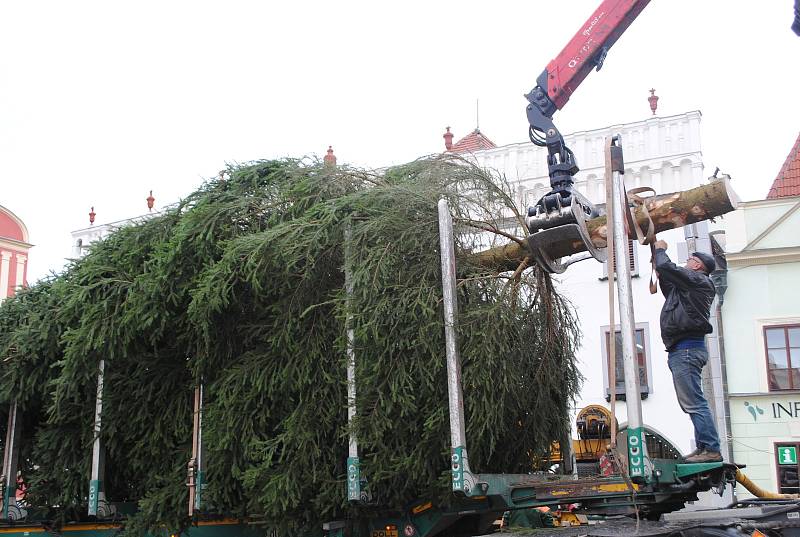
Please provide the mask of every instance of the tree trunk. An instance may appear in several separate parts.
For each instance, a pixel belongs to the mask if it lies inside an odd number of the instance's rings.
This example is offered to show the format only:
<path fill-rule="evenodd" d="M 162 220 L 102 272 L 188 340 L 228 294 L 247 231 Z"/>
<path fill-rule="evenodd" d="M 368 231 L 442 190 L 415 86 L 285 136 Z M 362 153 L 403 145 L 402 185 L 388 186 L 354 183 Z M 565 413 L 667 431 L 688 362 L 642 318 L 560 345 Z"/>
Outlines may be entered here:
<path fill-rule="evenodd" d="M 660 195 L 646 198 L 646 205 L 655 226 L 656 233 L 715 218 L 734 210 L 738 204 L 738 197 L 730 186 L 729 180 L 725 178 L 686 191 Z M 531 254 L 527 247 L 514 242 L 482 252 L 476 254 L 478 265 L 498 271 L 512 271 L 517 269 L 522 261 Z M 605 248 L 607 239 L 606 215 L 586 221 L 593 244 L 597 247 Z M 564 257 L 587 250 L 581 241 L 570 241 L 555 245 L 552 258 Z M 637 208 L 635 215 L 639 225 L 645 233 L 649 224 L 641 208 Z M 636 240 L 635 230 L 630 230 L 629 237 Z"/>

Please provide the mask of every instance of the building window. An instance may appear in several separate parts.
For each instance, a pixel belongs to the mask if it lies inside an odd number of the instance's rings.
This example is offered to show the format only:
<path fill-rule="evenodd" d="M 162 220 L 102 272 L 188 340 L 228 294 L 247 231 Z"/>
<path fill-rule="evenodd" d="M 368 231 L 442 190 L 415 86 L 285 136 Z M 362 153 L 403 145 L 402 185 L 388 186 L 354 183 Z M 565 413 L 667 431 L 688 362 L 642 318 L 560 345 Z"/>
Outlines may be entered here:
<path fill-rule="evenodd" d="M 629 240 L 628 260 L 628 264 L 631 276 L 633 277 L 638 276 L 639 272 L 637 251 L 638 241 L 634 240 Z M 608 277 L 608 260 L 602 263 L 602 273 L 601 280 L 606 280 Z M 615 251 L 615 259 L 619 253 Z"/>
<path fill-rule="evenodd" d="M 769 391 L 800 389 L 800 325 L 794 325 L 772 326 L 764 328 L 765 349 L 769 387 Z"/>
<path fill-rule="evenodd" d="M 637 323 L 635 330 L 635 338 L 634 342 L 637 362 L 639 367 L 640 397 L 645 400 L 652 390 L 650 381 L 651 377 L 649 353 L 649 332 L 647 323 Z M 616 399 L 625 401 L 624 369 L 622 355 L 622 340 L 621 331 L 617 330 L 615 334 L 615 351 Z M 610 400 L 609 375 L 611 363 L 609 358 L 610 340 L 610 331 L 608 326 L 602 328 L 603 332 L 603 346 L 602 351 L 604 367 L 604 380 L 606 400 Z"/>
<path fill-rule="evenodd" d="M 775 443 L 775 455 L 777 472 L 778 492 L 785 494 L 796 494 L 800 493 L 800 484 L 798 480 L 798 476 L 800 468 L 798 464 L 798 453 L 800 453 L 800 444 L 796 443 Z"/>

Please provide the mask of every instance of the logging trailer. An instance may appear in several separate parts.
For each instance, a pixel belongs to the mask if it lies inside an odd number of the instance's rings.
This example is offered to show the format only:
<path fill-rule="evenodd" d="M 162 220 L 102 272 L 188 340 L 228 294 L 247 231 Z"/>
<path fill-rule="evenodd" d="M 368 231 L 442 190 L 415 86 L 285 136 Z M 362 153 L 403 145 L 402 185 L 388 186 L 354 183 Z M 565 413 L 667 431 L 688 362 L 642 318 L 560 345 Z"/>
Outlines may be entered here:
<path fill-rule="evenodd" d="M 537 530 L 537 535 L 653 535 L 800 536 L 800 503 L 795 498 L 741 502 L 724 509 L 674 513 L 706 491 L 722 492 L 743 478 L 738 465 L 728 462 L 685 464 L 676 449 L 643 424 L 633 344 L 634 321 L 628 264 L 619 263 L 617 282 L 622 337 L 628 425 L 619 435 L 625 448 L 617 452 L 606 427 L 614 419 L 606 410 L 586 409 L 579 416 L 579 440 L 595 441 L 596 448 L 581 452 L 580 462 L 596 465 L 597 472 L 582 473 L 573 468 L 568 441 L 556 458 L 562 473 L 535 472 L 528 474 L 479 474 L 470 469 L 457 341 L 456 273 L 452 221 L 446 200 L 438 203 L 445 324 L 453 502 L 443 507 L 422 498 L 408 505 L 372 510 L 371 516 L 325 523 L 316 534 L 328 537 L 456 537 L 485 534 L 497 530 L 496 521 L 512 511 L 572 504 L 576 515 L 607 517 L 593 525 Z M 579 166 L 551 118 L 593 68 L 600 69 L 609 49 L 650 0 L 604 0 L 564 49 L 537 78 L 537 86 L 526 95 L 530 140 L 546 149 L 551 190 L 529 209 L 526 220 L 529 249 L 538 265 L 551 274 L 563 272 L 570 264 L 589 258 L 605 261 L 608 253 L 592 242 L 585 221 L 600 215 L 598 209 L 572 186 Z M 1 533 L 10 536 L 41 534 L 102 537 L 115 535 L 120 529 L 123 506 L 109 504 L 104 495 L 102 450 L 95 439 L 87 523 L 63 526 L 57 532 L 43 523 L 26 520 L 25 508 L 15 498 L 19 434 L 19 423 L 15 406 L 10 413 L 4 453 Z M 192 458 L 188 465 L 189 513 L 196 522 L 187 532 L 194 537 L 235 537 L 273 535 L 253 521 L 209 519 L 203 508 L 204 470 L 202 436 L 203 386 L 196 391 Z M 614 224 L 607 243 L 622 255 L 628 247 L 626 223 L 630 224 L 630 207 L 624 192 L 622 147 L 618 136 L 606 143 L 606 175 L 609 204 L 606 221 Z M 347 499 L 354 504 L 371 505 L 369 478 L 360 472 L 358 439 L 351 434 L 347 462 Z M 355 359 L 352 332 L 348 331 L 348 418 L 353 421 L 356 411 Z M 94 425 L 99 432 L 103 383 L 102 361 L 98 378 L 98 406 Z M 657 438 L 664 447 L 657 453 L 647 445 Z M 566 250 L 586 252 L 566 258 L 558 253 Z M 346 287 L 351 285 L 345 266 Z"/>
<path fill-rule="evenodd" d="M 571 468 L 570 450 L 565 449 L 560 461 L 570 472 L 557 478 L 544 474 L 477 474 L 470 470 L 456 332 L 457 320 L 455 257 L 453 247 L 453 226 L 446 200 L 439 201 L 440 242 L 444 304 L 450 426 L 452 491 L 458 497 L 454 505 L 441 509 L 422 499 L 391 515 L 368 520 L 338 521 L 325 525 L 328 537 L 417 537 L 477 535 L 490 532 L 497 517 L 504 512 L 548 506 L 575 504 L 582 515 L 636 515 L 636 524 L 619 519 L 569 532 L 562 528 L 535 532 L 539 535 L 608 535 L 624 533 L 648 535 L 784 535 L 800 535 L 800 499 L 778 498 L 735 504 L 728 508 L 674 514 L 705 490 L 721 494 L 738 480 L 749 485 L 738 465 L 728 462 L 684 463 L 677 449 L 661 438 L 661 453 L 648 453 L 648 440 L 659 436 L 643 424 L 633 337 L 634 319 L 629 267 L 625 262 L 617 264 L 616 288 L 619 303 L 628 426 L 621 437 L 626 448 L 621 452 L 603 442 L 602 429 L 586 426 L 587 415 L 579 416 L 579 435 L 601 441 L 603 453 L 595 453 L 608 470 L 585 478 Z M 573 187 L 578 164 L 551 118 L 594 67 L 599 71 L 608 51 L 650 0 L 604 0 L 562 51 L 537 78 L 537 86 L 526 95 L 530 141 L 546 149 L 551 190 L 527 211 L 528 249 L 538 265 L 549 273 L 562 273 L 569 265 L 586 259 L 607 260 L 607 250 L 627 258 L 628 234 L 635 234 L 644 244 L 655 242 L 653 226 L 646 232 L 640 230 L 624 188 L 624 159 L 619 135 L 606 140 L 607 249 L 598 248 L 591 237 L 585 221 L 598 216 L 599 210 Z M 357 439 L 351 436 L 348 463 L 348 500 L 355 502 L 369 502 L 367 481 L 359 472 Z M 350 417 L 355 414 L 354 358 L 350 352 L 348 369 Z M 751 487 L 757 496 L 770 496 Z M 583 252 L 565 257 L 561 252 Z M 606 422 L 614 421 L 613 416 L 605 416 Z"/>

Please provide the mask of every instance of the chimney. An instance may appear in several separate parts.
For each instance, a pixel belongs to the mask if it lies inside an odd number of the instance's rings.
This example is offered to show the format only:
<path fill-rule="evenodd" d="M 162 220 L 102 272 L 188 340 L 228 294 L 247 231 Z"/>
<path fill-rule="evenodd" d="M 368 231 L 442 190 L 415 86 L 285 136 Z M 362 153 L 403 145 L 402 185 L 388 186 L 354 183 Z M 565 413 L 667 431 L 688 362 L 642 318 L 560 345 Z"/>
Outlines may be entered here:
<path fill-rule="evenodd" d="M 450 151 L 452 149 L 453 145 L 452 141 L 454 136 L 450 131 L 450 126 L 446 127 L 446 133 L 444 133 L 443 137 L 445 140 L 445 145 L 446 151 Z"/>
<path fill-rule="evenodd" d="M 91 208 L 91 212 L 89 213 L 89 217 L 90 225 L 94 225 L 93 224 L 95 221 L 96 214 L 94 210 L 94 209 L 93 205 Z"/>
<path fill-rule="evenodd" d="M 648 99 L 652 113 L 652 115 L 656 115 L 657 103 L 659 99 L 659 97 L 655 95 L 655 89 L 651 89 L 650 91 L 651 95 Z"/>
<path fill-rule="evenodd" d="M 326 156 L 323 159 L 324 165 L 329 166 L 336 166 L 337 158 L 334 154 L 332 147 L 333 146 L 329 146 Z"/>
<path fill-rule="evenodd" d="M 153 193 L 151 189 L 148 198 L 146 198 L 148 208 L 149 212 L 153 210 L 155 198 L 153 197 Z"/>

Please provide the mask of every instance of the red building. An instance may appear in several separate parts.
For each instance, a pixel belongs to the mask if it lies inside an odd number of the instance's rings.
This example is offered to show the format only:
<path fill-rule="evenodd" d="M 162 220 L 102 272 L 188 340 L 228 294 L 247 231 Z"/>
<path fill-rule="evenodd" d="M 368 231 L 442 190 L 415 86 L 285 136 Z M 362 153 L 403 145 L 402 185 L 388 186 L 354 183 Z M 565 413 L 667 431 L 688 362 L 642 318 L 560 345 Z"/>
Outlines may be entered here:
<path fill-rule="evenodd" d="M 18 288 L 26 285 L 28 251 L 32 246 L 29 242 L 28 230 L 22 221 L 12 212 L 4 207 L 0 206 L 0 304 L 6 298 L 13 295 Z"/>

